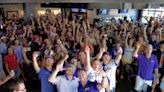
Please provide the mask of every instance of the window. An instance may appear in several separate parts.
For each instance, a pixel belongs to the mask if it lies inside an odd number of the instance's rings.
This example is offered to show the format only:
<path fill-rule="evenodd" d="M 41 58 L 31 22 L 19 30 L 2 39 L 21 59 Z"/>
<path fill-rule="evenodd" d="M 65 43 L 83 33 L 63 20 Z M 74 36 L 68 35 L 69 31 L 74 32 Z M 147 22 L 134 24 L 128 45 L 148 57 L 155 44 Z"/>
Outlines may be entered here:
<path fill-rule="evenodd" d="M 155 17 L 161 17 L 161 13 L 163 12 L 155 12 Z"/>
<path fill-rule="evenodd" d="M 160 18 L 164 17 L 164 6 L 162 7 L 157 8 L 153 9 L 153 8 L 148 9 L 144 9 L 142 15 L 142 16 L 153 17 L 162 17 Z"/>

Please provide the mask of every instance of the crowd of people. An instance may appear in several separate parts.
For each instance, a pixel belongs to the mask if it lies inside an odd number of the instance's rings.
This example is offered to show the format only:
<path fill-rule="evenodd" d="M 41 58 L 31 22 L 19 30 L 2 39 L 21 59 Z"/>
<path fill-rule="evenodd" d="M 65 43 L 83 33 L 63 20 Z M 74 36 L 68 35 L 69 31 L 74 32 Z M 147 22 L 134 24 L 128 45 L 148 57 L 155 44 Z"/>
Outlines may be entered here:
<path fill-rule="evenodd" d="M 128 79 L 129 81 L 132 76 L 136 77 L 135 85 L 134 90 L 138 92 L 147 92 L 147 89 L 151 88 L 150 92 L 164 92 L 164 45 L 164 21 L 162 21 L 158 18 L 151 17 L 150 19 L 147 19 L 148 24 L 143 24 L 140 18 L 138 21 L 132 20 L 131 21 L 125 20 L 116 20 L 112 17 L 111 22 L 100 27 L 93 24 L 90 24 L 87 18 L 82 19 L 74 18 L 64 18 L 60 15 L 52 16 L 49 12 L 44 15 L 40 16 L 29 16 L 29 19 L 26 21 L 15 16 L 5 20 L 0 20 L 0 72 L 0 88 L 4 89 L 9 88 L 11 92 L 19 92 L 17 91 L 26 92 L 33 92 L 39 88 L 39 92 L 116 92 L 117 87 L 115 83 L 119 83 L 117 79 Z"/>

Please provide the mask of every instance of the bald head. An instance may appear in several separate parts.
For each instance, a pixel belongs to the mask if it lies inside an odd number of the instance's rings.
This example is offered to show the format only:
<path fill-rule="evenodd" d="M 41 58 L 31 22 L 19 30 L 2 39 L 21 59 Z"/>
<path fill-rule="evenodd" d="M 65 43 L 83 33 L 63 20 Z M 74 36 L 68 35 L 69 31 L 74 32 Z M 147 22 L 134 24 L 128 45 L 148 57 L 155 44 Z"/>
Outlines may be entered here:
<path fill-rule="evenodd" d="M 150 44 L 147 44 L 145 50 L 145 54 L 152 54 L 153 48 L 154 47 Z"/>

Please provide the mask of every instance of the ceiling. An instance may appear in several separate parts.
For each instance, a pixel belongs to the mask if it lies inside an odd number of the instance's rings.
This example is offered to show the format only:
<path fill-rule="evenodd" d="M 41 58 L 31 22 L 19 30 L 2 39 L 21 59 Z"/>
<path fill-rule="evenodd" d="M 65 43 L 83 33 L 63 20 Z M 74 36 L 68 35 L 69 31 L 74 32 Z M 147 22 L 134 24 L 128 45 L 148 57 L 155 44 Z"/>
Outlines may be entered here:
<path fill-rule="evenodd" d="M 123 8 L 134 9 L 138 9 L 151 8 L 155 8 L 161 6 L 161 3 L 163 7 L 164 5 L 164 0 L 0 0 L 0 4 L 7 4 L 24 3 L 30 3 L 28 4 L 32 3 L 41 4 L 39 3 L 46 4 L 43 6 L 50 7 L 61 7 L 65 8 L 70 7 L 85 7 L 89 9 L 102 8 L 119 9 Z"/>
<path fill-rule="evenodd" d="M 133 3 L 155 3 L 159 4 L 164 3 L 164 0 L 0 0 L 0 3 L 27 3 L 25 2 L 32 3 L 39 3 L 44 2 L 59 3 L 118 3 L 116 2 L 123 3 L 128 3 L 126 2 Z"/>

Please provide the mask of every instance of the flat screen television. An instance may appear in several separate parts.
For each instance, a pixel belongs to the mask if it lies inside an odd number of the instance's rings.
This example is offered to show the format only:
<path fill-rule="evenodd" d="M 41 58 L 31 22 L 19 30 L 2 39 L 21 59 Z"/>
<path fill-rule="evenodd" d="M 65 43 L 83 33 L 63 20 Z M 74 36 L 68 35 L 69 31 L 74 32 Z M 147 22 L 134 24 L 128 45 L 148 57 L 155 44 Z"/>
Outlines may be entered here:
<path fill-rule="evenodd" d="M 119 13 L 128 13 L 128 9 L 119 9 Z"/>
<path fill-rule="evenodd" d="M 97 11 L 97 15 L 108 15 L 109 13 L 109 9 L 98 9 Z"/>
<path fill-rule="evenodd" d="M 88 10 L 82 8 L 80 9 L 79 10 L 80 13 L 84 13 Z"/>
<path fill-rule="evenodd" d="M 71 8 L 71 11 L 74 12 L 79 12 L 79 9 L 77 8 Z"/>

